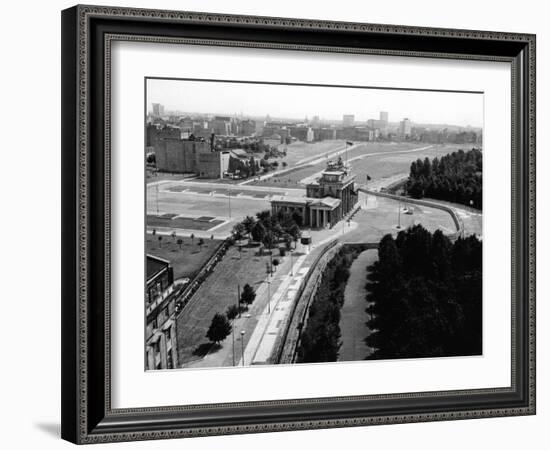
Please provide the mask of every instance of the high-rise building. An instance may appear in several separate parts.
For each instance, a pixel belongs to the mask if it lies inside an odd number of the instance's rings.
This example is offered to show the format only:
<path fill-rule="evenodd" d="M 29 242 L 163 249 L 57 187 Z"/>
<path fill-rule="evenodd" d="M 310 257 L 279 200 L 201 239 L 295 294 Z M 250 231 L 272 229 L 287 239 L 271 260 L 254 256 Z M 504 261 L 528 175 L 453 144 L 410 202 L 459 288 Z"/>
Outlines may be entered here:
<path fill-rule="evenodd" d="M 158 117 L 160 117 L 164 115 L 164 107 L 162 104 L 158 103 L 153 103 L 152 106 L 152 112 L 153 116 Z"/>
<path fill-rule="evenodd" d="M 351 114 L 346 114 L 344 115 L 343 116 L 343 126 L 346 127 L 350 127 L 354 125 L 355 120 L 355 116 Z"/>
<path fill-rule="evenodd" d="M 411 133 L 411 123 L 410 119 L 406 118 L 405 118 L 401 121 L 400 126 L 400 135 L 403 137 L 410 137 Z"/>
<path fill-rule="evenodd" d="M 381 122 L 385 122 L 387 124 L 389 120 L 388 112 L 382 111 L 380 111 L 379 115 L 379 119 Z"/>

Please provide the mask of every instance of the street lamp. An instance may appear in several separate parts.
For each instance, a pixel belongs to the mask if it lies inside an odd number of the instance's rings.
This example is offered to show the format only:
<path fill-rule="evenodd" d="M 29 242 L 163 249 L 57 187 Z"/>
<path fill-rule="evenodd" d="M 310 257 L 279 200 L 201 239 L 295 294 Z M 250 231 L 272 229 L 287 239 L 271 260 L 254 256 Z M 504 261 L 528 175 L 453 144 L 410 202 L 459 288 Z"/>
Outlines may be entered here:
<path fill-rule="evenodd" d="M 238 316 L 240 319 L 241 315 L 241 301 L 240 288 L 240 284 L 237 284 L 237 300 Z"/>
<path fill-rule="evenodd" d="M 233 321 L 232 332 L 232 365 L 235 366 L 235 332 L 234 334 L 235 328 L 235 321 Z"/>
<path fill-rule="evenodd" d="M 158 184 L 155 185 L 156 193 L 156 207 L 157 215 L 159 215 L 159 191 Z"/>
<path fill-rule="evenodd" d="M 292 253 L 292 249 L 289 250 L 290 258 L 290 275 L 293 276 L 293 268 Z"/>
<path fill-rule="evenodd" d="M 243 367 L 245 365 L 244 358 L 244 340 L 245 330 L 241 330 L 241 341 L 242 359 L 242 363 Z"/>
<path fill-rule="evenodd" d="M 231 200 L 230 202 L 231 196 L 231 188 L 228 188 L 228 201 L 229 215 L 230 220 L 231 218 Z"/>
<path fill-rule="evenodd" d="M 268 316 L 270 313 L 270 299 L 271 295 L 270 286 L 271 282 L 268 278 L 267 285 L 268 283 Z"/>
<path fill-rule="evenodd" d="M 398 223 L 397 228 L 400 229 L 401 227 L 400 221 L 400 217 L 401 211 L 400 202 L 398 202 Z"/>

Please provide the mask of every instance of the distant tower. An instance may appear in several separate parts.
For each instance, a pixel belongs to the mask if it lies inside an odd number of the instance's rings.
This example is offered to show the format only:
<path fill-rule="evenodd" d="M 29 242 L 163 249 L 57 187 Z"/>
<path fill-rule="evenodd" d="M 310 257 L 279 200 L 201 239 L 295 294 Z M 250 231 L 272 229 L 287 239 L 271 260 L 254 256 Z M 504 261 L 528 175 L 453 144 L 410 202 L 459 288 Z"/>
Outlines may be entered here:
<path fill-rule="evenodd" d="M 385 122 L 387 126 L 388 120 L 388 112 L 382 111 L 380 111 L 379 115 L 379 119 L 381 122 Z"/>

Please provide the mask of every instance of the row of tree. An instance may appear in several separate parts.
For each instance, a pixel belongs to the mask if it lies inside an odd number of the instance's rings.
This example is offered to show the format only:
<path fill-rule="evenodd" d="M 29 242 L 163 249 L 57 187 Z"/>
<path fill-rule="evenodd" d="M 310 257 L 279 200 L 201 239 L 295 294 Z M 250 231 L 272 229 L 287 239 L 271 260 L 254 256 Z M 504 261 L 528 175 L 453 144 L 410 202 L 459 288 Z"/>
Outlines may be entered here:
<path fill-rule="evenodd" d="M 383 237 L 379 245 L 378 261 L 368 268 L 367 295 L 369 319 L 366 325 L 373 331 L 364 341 L 375 350 L 368 358 L 374 359 L 480 355 L 482 350 L 482 243 L 474 236 L 460 238 L 453 243 L 439 230 L 432 234 L 419 224 L 399 233 L 395 239 L 389 234 Z"/>
<path fill-rule="evenodd" d="M 261 242 L 266 248 L 270 249 L 276 246 L 280 242 L 284 242 L 288 250 L 293 241 L 295 246 L 301 235 L 300 227 L 303 220 L 301 214 L 297 212 L 291 214 L 282 212 L 281 211 L 274 215 L 267 209 L 256 214 L 256 217 L 248 216 L 241 222 L 237 223 L 233 228 L 232 233 L 232 238 L 238 242 L 246 237 L 251 241 Z"/>
<path fill-rule="evenodd" d="M 341 333 L 339 325 L 340 317 L 340 310 L 344 301 L 344 291 L 349 275 L 349 268 L 359 252 L 345 245 L 336 254 L 327 265 L 322 275 L 321 280 L 310 306 L 306 326 L 302 331 L 298 353 L 298 362 L 303 363 L 336 361 L 341 343 L 340 341 Z"/>
<path fill-rule="evenodd" d="M 409 177 L 406 185 L 407 193 L 415 198 L 429 197 L 463 204 L 477 208 L 482 209 L 482 151 L 474 148 L 466 152 L 462 150 L 431 160 L 427 157 L 423 160 L 419 159 L 411 164 Z"/>

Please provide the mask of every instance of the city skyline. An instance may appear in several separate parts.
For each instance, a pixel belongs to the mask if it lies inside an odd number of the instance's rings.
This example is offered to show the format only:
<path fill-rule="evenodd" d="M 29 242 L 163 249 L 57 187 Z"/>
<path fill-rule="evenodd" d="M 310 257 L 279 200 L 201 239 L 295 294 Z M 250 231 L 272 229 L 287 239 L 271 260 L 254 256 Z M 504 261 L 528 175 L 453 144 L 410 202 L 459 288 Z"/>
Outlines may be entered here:
<path fill-rule="evenodd" d="M 483 128 L 483 93 L 388 89 L 357 87 L 344 87 L 274 84 L 155 79 L 148 79 L 146 84 L 147 88 L 147 112 L 152 113 L 152 103 L 161 103 L 166 111 L 177 111 L 196 114 L 241 115 L 248 117 L 264 117 L 281 118 L 297 120 L 311 119 L 316 116 L 325 121 L 343 121 L 343 115 L 355 115 L 355 122 L 365 122 L 370 119 L 378 119 L 381 111 L 388 112 L 390 123 L 396 123 L 408 117 L 413 123 L 428 124 L 444 124 L 465 127 Z"/>

